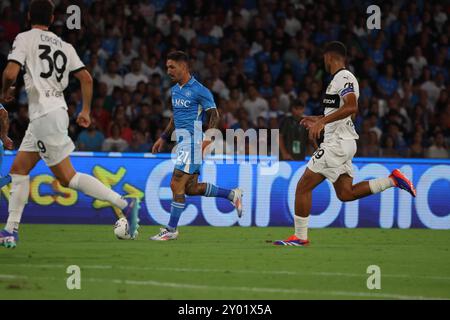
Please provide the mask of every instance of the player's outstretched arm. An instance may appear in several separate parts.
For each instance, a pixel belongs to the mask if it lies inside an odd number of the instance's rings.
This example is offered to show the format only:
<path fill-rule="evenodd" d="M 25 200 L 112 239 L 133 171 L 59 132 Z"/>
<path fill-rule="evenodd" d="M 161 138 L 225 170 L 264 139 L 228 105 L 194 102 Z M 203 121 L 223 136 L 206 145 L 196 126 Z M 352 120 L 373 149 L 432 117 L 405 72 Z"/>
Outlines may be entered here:
<path fill-rule="evenodd" d="M 357 100 L 355 93 L 349 93 L 342 97 L 344 104 L 337 111 L 330 114 L 317 121 L 314 125 L 310 127 L 309 131 L 309 135 L 310 139 L 318 139 L 320 136 L 320 134 L 326 124 L 339 120 L 343 119 L 355 113 L 357 113 L 358 109 Z"/>
<path fill-rule="evenodd" d="M 20 71 L 21 66 L 17 63 L 13 62 L 9 62 L 6 67 L 3 73 L 2 78 L 2 89 L 0 99 L 0 103 L 7 103 L 11 102 L 14 98 L 14 94 L 13 93 L 14 89 L 13 85 L 15 82 Z"/>
<path fill-rule="evenodd" d="M 218 111 L 217 108 L 211 108 L 206 111 L 206 112 L 208 119 L 208 129 L 217 129 L 219 128 L 220 120 L 220 116 Z"/>
<path fill-rule="evenodd" d="M 86 69 L 83 69 L 73 74 L 80 82 L 82 94 L 83 107 L 77 119 L 77 123 L 81 126 L 87 128 L 90 124 L 90 116 L 91 104 L 93 93 L 93 80 L 90 74 Z"/>
<path fill-rule="evenodd" d="M 161 136 L 155 143 L 152 148 L 152 153 L 157 153 L 161 151 L 163 149 L 162 148 L 167 140 L 171 139 L 172 134 L 175 128 L 174 125 L 173 117 L 171 117 L 169 123 L 164 131 L 161 135 Z"/>

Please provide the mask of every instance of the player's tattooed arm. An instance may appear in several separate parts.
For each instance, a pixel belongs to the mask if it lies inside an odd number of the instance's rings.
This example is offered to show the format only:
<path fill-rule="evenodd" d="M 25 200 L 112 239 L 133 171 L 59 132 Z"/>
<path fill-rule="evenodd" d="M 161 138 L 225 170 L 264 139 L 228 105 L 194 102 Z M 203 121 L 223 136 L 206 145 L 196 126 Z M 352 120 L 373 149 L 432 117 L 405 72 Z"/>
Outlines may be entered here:
<path fill-rule="evenodd" d="M 14 98 L 14 92 L 13 94 L 14 89 L 13 85 L 15 82 L 20 71 L 21 66 L 17 64 L 12 62 L 9 62 L 6 67 L 2 75 L 2 89 L 0 98 L 0 102 L 3 103 L 7 103 L 11 102 Z"/>
<path fill-rule="evenodd" d="M 209 119 L 208 124 L 208 129 L 213 129 L 211 128 L 217 129 L 219 128 L 220 120 L 220 116 L 218 111 L 217 108 L 211 108 L 206 111 L 206 112 Z"/>
<path fill-rule="evenodd" d="M 12 140 L 8 137 L 9 127 L 9 122 L 8 113 L 4 108 L 0 109 L 0 138 L 7 149 L 12 150 L 13 148 L 13 144 Z"/>
<path fill-rule="evenodd" d="M 4 109 L 0 109 L 0 137 L 3 137 L 7 136 L 9 129 L 8 112 Z"/>

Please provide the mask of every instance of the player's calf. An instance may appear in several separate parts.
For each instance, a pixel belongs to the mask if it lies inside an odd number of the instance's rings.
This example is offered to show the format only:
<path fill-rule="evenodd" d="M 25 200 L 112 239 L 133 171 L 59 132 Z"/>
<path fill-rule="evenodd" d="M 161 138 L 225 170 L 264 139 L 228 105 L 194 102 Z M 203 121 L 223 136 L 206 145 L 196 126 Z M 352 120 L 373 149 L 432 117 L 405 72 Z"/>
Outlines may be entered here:
<path fill-rule="evenodd" d="M 77 172 L 72 178 L 69 183 L 68 186 L 73 189 L 81 191 L 87 195 L 99 200 L 107 201 L 119 208 L 123 210 L 128 206 L 128 202 L 124 199 L 117 193 L 111 189 L 107 187 L 97 179 L 95 177 L 82 173 Z"/>
<path fill-rule="evenodd" d="M 351 190 L 347 190 L 339 191 L 336 190 L 336 195 L 339 200 L 343 202 L 347 202 L 356 200 L 357 199 Z"/>

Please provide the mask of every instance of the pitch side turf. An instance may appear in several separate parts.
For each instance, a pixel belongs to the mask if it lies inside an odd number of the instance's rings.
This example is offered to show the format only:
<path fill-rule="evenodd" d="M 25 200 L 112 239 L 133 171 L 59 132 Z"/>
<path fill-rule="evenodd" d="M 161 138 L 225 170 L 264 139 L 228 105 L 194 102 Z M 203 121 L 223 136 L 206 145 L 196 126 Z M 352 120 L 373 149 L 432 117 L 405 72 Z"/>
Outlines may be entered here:
<path fill-rule="evenodd" d="M 72 225 L 34 225 L 21 225 L 19 246 L 13 250 L 0 248 L 0 299 L 203 299 L 397 299 L 450 298 L 450 231 L 426 230 L 336 229 L 314 229 L 310 231 L 312 245 L 308 247 L 274 247 L 265 240 L 282 239 L 291 234 L 292 228 L 254 228 L 181 227 L 179 240 L 167 242 L 151 242 L 146 239 L 160 230 L 155 226 L 141 227 L 139 239 L 134 241 L 118 241 L 113 236 L 112 226 Z M 81 290 L 68 290 L 66 286 L 67 268 L 70 264 L 81 267 Z M 368 290 L 367 285 L 367 267 L 374 264 L 381 268 L 381 290 Z"/>

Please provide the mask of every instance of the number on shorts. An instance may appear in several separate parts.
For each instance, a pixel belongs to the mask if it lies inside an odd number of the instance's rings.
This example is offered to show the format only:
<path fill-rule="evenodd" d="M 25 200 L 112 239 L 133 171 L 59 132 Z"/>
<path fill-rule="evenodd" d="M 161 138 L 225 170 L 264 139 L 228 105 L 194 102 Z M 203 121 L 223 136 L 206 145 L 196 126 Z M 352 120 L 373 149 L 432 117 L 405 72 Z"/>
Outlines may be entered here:
<path fill-rule="evenodd" d="M 187 163 L 189 156 L 189 151 L 180 150 L 178 153 L 177 161 L 180 163 Z"/>
<path fill-rule="evenodd" d="M 322 157 L 324 153 L 324 149 L 317 149 L 313 154 L 313 155 L 316 159 L 320 159 Z"/>
<path fill-rule="evenodd" d="M 37 145 L 41 153 L 45 153 L 46 152 L 46 148 L 44 144 L 40 139 L 37 143 Z"/>

